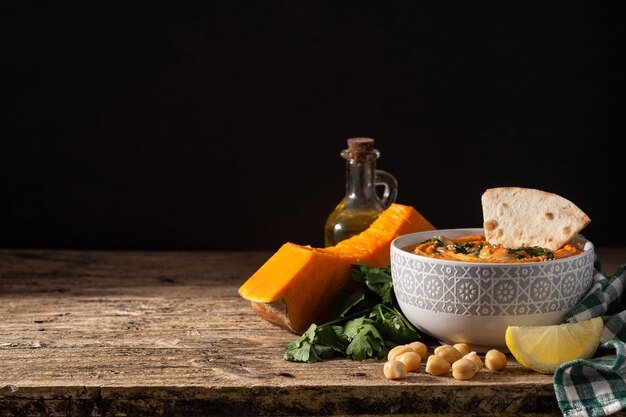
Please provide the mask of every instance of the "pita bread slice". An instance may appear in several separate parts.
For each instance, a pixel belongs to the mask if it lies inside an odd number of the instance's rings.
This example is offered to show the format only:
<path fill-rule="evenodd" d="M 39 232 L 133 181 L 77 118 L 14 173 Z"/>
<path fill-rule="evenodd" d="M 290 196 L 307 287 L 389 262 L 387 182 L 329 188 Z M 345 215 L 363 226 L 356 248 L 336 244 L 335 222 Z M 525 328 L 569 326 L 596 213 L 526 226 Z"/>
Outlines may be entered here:
<path fill-rule="evenodd" d="M 516 248 L 524 246 L 538 246 L 554 252 L 568 242 L 590 222 L 590 218 L 586 214 L 570 201 L 556 194 L 534 189 L 515 187 L 488 188 L 481 197 L 482 202 L 484 226 L 486 240 L 493 244 L 500 244 L 510 248 Z"/>

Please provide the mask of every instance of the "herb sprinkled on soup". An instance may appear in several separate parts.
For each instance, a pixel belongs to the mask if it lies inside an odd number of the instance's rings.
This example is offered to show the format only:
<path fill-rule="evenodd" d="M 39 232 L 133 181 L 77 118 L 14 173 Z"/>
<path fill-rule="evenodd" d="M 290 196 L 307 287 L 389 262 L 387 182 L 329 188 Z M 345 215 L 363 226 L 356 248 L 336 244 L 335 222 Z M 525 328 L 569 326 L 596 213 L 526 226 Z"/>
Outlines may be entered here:
<path fill-rule="evenodd" d="M 440 235 L 426 240 L 414 247 L 410 247 L 405 249 L 420 255 L 434 258 L 473 262 L 501 262 L 506 263 L 537 262 L 568 257 L 581 253 L 581 250 L 570 244 L 565 244 L 554 252 L 537 246 L 524 246 L 516 248 L 509 248 L 499 244 L 491 244 L 486 240 L 484 235 L 472 235 L 456 238 L 449 238 Z"/>

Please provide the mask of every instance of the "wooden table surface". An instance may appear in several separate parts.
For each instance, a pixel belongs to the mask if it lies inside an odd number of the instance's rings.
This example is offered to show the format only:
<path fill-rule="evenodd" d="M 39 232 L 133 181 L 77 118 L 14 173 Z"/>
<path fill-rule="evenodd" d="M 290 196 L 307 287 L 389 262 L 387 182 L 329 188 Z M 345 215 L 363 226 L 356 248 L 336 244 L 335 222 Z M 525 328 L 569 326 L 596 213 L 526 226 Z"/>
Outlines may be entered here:
<path fill-rule="evenodd" d="M 383 361 L 371 360 L 356 362 L 342 359 L 313 364 L 290 363 L 282 359 L 283 350 L 296 336 L 255 317 L 248 303 L 237 295 L 237 288 L 272 254 L 265 252 L 110 252 L 27 250 L 0 250 L 0 416 L 129 416 L 160 415 L 183 416 L 220 415 L 437 415 L 489 416 L 520 415 L 560 415 L 554 396 L 551 377 L 526 370 L 510 358 L 506 371 L 496 372 L 484 369 L 469 381 L 458 381 L 450 377 L 433 377 L 422 371 L 401 381 L 387 381 L 382 374 Z M 607 273 L 626 261 L 626 248 L 607 248 L 597 250 Z"/>

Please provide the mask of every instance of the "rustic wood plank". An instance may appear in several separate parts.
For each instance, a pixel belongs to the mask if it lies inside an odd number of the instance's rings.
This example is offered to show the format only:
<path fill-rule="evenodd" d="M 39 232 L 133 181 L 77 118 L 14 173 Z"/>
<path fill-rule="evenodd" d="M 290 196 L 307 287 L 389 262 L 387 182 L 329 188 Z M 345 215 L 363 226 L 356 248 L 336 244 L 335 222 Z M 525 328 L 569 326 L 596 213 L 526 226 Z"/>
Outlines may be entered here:
<path fill-rule="evenodd" d="M 63 416 L 180 415 L 375 415 L 388 414 L 429 416 L 436 415 L 560 415 L 554 397 L 551 377 L 530 372 L 511 359 L 505 372 L 482 371 L 470 381 L 458 381 L 450 377 L 433 377 L 421 371 L 402 381 L 388 381 L 382 375 L 382 361 L 332 360 L 315 364 L 296 364 L 282 360 L 283 349 L 296 336 L 256 318 L 247 302 L 237 295 L 238 286 L 271 255 L 260 252 L 98 252 L 27 250 L 0 250 L 0 417 L 31 415 Z M 626 248 L 615 251 L 611 263 L 626 258 Z"/>

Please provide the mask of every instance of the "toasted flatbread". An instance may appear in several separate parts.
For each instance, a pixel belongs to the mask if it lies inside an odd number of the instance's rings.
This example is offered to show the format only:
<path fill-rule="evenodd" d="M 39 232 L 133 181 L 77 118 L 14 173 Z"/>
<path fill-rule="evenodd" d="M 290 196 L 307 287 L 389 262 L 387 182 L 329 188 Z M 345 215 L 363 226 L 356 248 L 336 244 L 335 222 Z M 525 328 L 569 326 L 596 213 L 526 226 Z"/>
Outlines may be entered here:
<path fill-rule="evenodd" d="M 484 226 L 486 240 L 493 244 L 501 244 L 506 247 L 515 248 L 526 246 L 538 246 L 554 252 L 568 242 L 591 221 L 585 213 L 570 201 L 556 194 L 534 189 L 515 187 L 501 187 L 486 190 L 481 199 L 482 203 Z"/>

